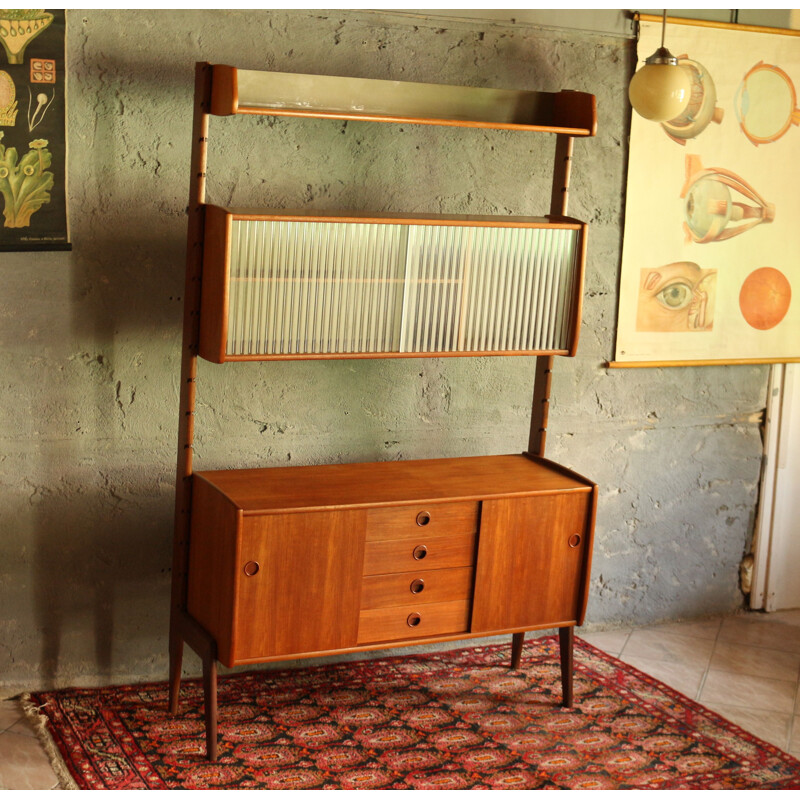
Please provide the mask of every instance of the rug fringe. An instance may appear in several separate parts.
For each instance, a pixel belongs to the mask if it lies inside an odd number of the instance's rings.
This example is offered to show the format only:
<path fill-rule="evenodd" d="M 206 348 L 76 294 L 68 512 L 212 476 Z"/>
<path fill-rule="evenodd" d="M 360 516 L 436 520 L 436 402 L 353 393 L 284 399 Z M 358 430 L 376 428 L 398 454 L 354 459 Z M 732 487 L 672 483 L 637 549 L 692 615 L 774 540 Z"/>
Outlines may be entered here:
<path fill-rule="evenodd" d="M 33 728 L 48 757 L 60 784 L 60 788 L 64 790 L 78 790 L 79 787 L 70 773 L 47 727 L 47 717 L 39 711 L 41 707 L 34 704 L 29 693 L 25 693 L 19 697 L 22 710 Z"/>

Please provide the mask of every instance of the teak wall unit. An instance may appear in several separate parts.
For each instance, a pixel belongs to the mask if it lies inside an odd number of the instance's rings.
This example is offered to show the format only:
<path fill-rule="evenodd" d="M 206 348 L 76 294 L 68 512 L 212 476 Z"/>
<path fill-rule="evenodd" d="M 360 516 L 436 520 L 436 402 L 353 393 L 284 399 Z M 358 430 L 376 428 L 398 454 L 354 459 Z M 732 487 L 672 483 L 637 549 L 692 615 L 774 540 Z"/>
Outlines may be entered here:
<path fill-rule="evenodd" d="M 526 630 L 558 627 L 564 706 L 572 705 L 572 646 L 574 626 L 582 624 L 587 601 L 597 489 L 592 482 L 544 458 L 553 356 L 576 354 L 580 323 L 587 226 L 566 216 L 573 137 L 595 135 L 595 97 L 581 92 L 528 92 L 250 71 L 200 62 L 196 75 L 183 342 L 170 635 L 170 712 L 178 711 L 183 645 L 187 642 L 203 659 L 207 757 L 217 757 L 217 660 L 228 666 L 512 633 L 511 667 L 518 667 Z M 362 464 L 194 472 L 192 453 L 198 355 L 214 362 L 257 360 L 495 355 L 537 355 L 529 443 L 523 454 Z M 546 217 L 437 216 L 218 208 L 204 203 L 209 114 L 263 114 L 506 129 L 557 134 L 550 214 Z"/>

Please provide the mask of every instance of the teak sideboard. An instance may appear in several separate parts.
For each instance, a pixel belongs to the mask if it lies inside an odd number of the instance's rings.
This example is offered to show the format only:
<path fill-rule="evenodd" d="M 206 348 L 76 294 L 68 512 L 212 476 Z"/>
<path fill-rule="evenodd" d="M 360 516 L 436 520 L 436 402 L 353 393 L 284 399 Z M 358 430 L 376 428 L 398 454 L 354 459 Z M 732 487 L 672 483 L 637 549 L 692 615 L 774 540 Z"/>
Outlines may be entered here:
<path fill-rule="evenodd" d="M 595 134 L 594 96 L 578 92 L 528 92 L 250 71 L 202 63 L 197 65 L 184 320 L 170 640 L 170 711 L 177 713 L 184 642 L 203 659 L 207 755 L 217 759 L 217 662 L 232 666 L 513 633 L 510 666 L 519 667 L 525 631 L 558 627 L 564 706 L 572 706 L 572 632 L 584 619 L 589 584 L 597 488 L 590 480 L 544 458 L 553 356 L 575 354 L 579 332 L 587 226 L 566 216 L 573 137 Z M 525 452 L 513 455 L 194 472 L 192 455 L 198 356 L 216 362 L 313 358 L 364 358 L 495 355 L 536 355 L 530 438 Z M 264 114 L 492 128 L 557 134 L 550 215 L 543 217 L 438 216 L 220 208 L 204 204 L 209 114 Z"/>

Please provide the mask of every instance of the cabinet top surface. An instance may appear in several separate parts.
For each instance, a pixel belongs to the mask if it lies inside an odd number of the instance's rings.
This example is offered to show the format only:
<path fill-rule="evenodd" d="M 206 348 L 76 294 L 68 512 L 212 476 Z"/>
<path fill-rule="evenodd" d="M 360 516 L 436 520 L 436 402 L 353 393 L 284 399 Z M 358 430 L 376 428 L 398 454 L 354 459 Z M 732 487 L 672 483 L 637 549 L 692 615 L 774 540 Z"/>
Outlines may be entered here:
<path fill-rule="evenodd" d="M 443 459 L 255 469 L 206 471 L 196 472 L 194 476 L 212 485 L 246 514 L 379 506 L 482 499 L 573 491 L 590 491 L 593 483 L 544 459 L 533 460 L 523 455 L 504 455 Z"/>

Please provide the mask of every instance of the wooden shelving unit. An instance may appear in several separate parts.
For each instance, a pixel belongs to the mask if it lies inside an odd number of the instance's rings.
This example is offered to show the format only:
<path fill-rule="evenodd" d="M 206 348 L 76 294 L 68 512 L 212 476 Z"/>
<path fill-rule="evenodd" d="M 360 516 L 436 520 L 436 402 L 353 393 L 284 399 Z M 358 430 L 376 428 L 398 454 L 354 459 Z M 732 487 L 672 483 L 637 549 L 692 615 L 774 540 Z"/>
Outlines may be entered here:
<path fill-rule="evenodd" d="M 578 92 L 547 93 L 250 71 L 203 63 L 197 65 L 183 339 L 170 642 L 170 711 L 177 713 L 184 642 L 203 658 L 208 758 L 217 758 L 216 662 L 227 666 L 507 633 L 513 634 L 511 666 L 519 665 L 525 630 L 559 627 L 564 705 L 572 704 L 572 632 L 583 620 L 588 592 L 597 486 L 544 457 L 553 356 L 574 355 L 578 343 L 587 226 L 566 216 L 573 137 L 595 135 L 595 97 Z M 198 356 L 212 361 L 494 355 L 537 355 L 529 443 L 522 455 L 194 473 L 192 453 Z M 217 208 L 204 203 L 209 114 L 262 114 L 503 129 L 557 134 L 550 214 L 546 217 L 467 217 Z"/>

